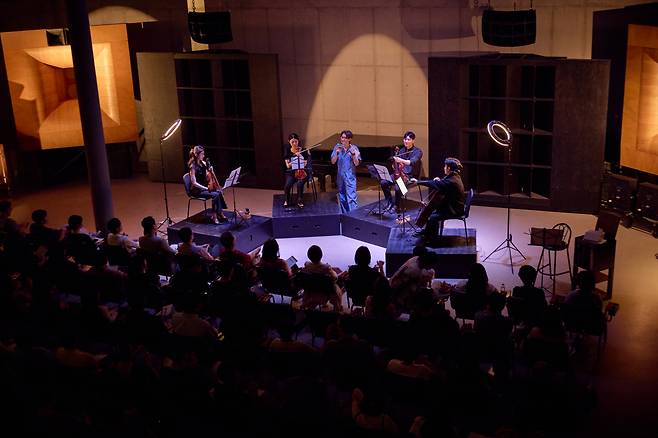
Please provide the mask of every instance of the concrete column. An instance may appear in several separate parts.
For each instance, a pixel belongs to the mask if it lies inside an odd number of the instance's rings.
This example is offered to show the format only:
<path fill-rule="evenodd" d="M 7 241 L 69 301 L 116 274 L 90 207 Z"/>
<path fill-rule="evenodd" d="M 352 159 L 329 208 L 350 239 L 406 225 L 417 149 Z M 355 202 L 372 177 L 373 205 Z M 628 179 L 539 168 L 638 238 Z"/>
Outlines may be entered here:
<path fill-rule="evenodd" d="M 105 231 L 108 220 L 114 216 L 110 179 L 106 148 L 103 131 L 102 121 L 91 39 L 86 0 L 67 0 L 67 9 L 72 56 L 76 81 L 83 136 L 86 149 L 86 157 L 96 228 Z"/>

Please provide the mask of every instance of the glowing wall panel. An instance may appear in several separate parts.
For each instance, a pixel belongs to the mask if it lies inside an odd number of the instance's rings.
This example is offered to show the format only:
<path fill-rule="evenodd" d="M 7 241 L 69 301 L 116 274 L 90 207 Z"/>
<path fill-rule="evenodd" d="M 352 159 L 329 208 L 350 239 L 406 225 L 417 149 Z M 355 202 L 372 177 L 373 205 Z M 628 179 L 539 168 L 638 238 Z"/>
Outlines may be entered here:
<path fill-rule="evenodd" d="M 621 165 L 651 173 L 658 174 L 658 27 L 634 25 L 629 25 L 625 88 L 621 140 Z"/>
<path fill-rule="evenodd" d="M 83 145 L 83 140 L 71 51 L 69 46 L 48 46 L 45 30 L 0 33 L 2 40 L 13 109 L 18 137 L 22 147 L 26 149 L 48 149 Z M 137 138 L 137 129 L 126 27 L 121 25 L 95 26 L 91 28 L 92 43 L 104 134 L 106 143 L 115 143 L 133 141 Z"/>

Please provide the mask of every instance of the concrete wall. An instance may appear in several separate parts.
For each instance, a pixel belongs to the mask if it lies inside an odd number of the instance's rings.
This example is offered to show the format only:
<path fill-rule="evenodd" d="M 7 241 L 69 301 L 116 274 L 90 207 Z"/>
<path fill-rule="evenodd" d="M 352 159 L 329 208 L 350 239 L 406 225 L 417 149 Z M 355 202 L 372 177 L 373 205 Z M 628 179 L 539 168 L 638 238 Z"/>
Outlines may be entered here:
<path fill-rule="evenodd" d="M 415 130 L 417 137 L 417 144 L 426 150 L 427 140 L 427 57 L 453 52 L 496 51 L 511 53 L 534 53 L 547 56 L 563 56 L 571 58 L 589 58 L 591 53 L 592 13 L 596 10 L 621 7 L 642 2 L 615 0 L 535 0 L 532 5 L 537 11 L 537 39 L 535 44 L 518 48 L 500 48 L 483 44 L 481 36 L 481 9 L 475 8 L 473 0 L 306 0 L 270 0 L 233 1 L 205 0 L 206 11 L 231 8 L 234 42 L 213 48 L 232 48 L 261 53 L 279 53 L 284 136 L 291 131 L 299 132 L 310 144 L 346 127 L 357 133 L 381 135 L 401 135 L 407 129 Z M 492 3 L 499 10 L 512 10 L 514 2 L 498 0 Z M 530 1 L 518 0 L 517 9 L 530 8 Z"/>

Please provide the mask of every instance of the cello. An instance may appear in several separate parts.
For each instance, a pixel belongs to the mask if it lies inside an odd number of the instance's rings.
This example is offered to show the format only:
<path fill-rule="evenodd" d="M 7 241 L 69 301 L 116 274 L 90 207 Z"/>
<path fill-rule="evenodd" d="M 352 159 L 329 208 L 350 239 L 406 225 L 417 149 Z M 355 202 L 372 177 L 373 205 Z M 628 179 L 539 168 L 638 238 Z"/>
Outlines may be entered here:
<path fill-rule="evenodd" d="M 427 200 L 423 208 L 417 217 L 415 223 L 416 226 L 420 227 L 424 227 L 433 211 L 439 206 L 445 197 L 445 195 L 441 192 L 439 190 L 433 189 L 429 195 Z M 434 180 L 427 180 L 421 182 L 428 182 Z M 415 183 L 418 183 L 418 181 L 411 181 Z"/>
<path fill-rule="evenodd" d="M 207 157 L 205 161 L 206 167 L 206 177 L 208 182 L 207 186 L 209 191 L 221 191 L 221 185 L 220 185 L 212 167 L 209 159 Z"/>

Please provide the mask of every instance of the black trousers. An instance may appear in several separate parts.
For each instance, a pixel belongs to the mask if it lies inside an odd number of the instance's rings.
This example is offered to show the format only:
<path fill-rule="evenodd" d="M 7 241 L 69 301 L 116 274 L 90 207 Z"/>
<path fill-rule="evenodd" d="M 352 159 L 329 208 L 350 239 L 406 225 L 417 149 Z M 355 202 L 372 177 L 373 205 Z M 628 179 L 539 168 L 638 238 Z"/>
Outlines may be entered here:
<path fill-rule="evenodd" d="M 223 209 L 227 209 L 227 205 L 225 201 L 222 193 L 218 191 L 212 191 L 204 190 L 195 193 L 194 195 L 198 197 L 208 199 L 212 199 L 212 211 L 216 213 L 220 215 Z"/>
<path fill-rule="evenodd" d="M 292 174 L 286 174 L 286 179 L 284 187 L 285 198 L 288 205 L 292 204 L 292 190 L 293 186 L 297 185 L 297 199 L 299 203 L 303 198 L 304 186 L 306 182 L 307 178 L 302 179 L 298 179 Z"/>
<path fill-rule="evenodd" d="M 385 180 L 380 180 L 380 185 L 384 194 L 386 201 L 392 202 L 391 186 L 395 188 L 395 206 L 400 207 L 403 197 L 398 185 L 394 182 L 390 182 Z"/>

